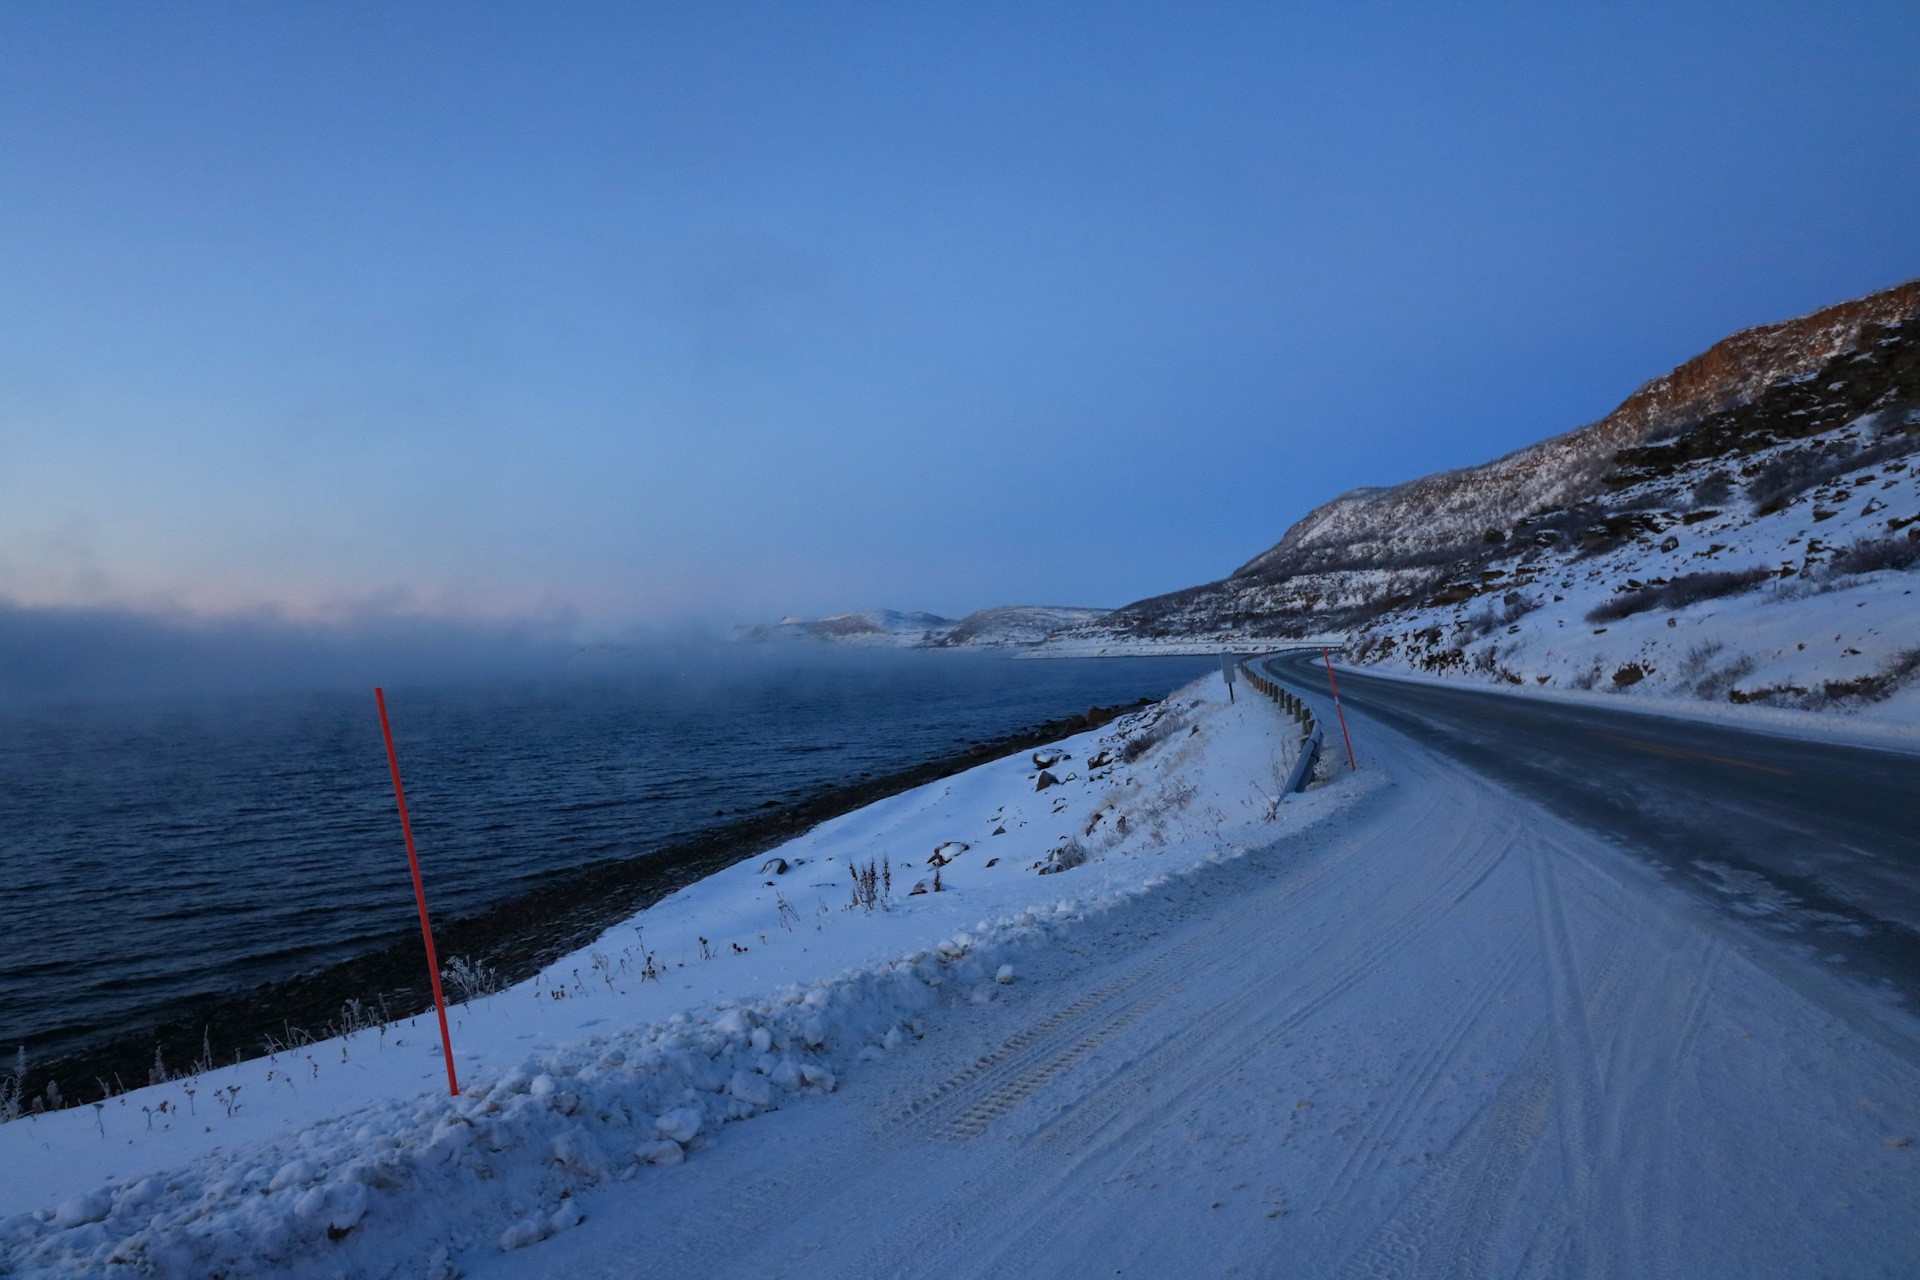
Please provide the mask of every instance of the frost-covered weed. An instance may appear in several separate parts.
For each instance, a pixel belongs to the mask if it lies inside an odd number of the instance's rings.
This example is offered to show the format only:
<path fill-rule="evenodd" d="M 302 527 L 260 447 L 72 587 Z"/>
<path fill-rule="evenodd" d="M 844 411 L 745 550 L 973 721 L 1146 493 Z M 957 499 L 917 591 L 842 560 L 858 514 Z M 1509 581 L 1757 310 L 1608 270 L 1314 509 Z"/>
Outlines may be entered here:
<path fill-rule="evenodd" d="M 22 1103 L 26 1074 L 26 1058 L 24 1046 L 18 1048 L 14 1070 L 0 1081 L 0 1124 L 16 1120 L 22 1113 Z"/>
<path fill-rule="evenodd" d="M 851 899 L 848 909 L 863 909 L 869 914 L 877 908 L 887 910 L 891 879 L 889 859 L 884 865 L 870 859 L 864 869 L 852 863 L 848 867 L 852 875 Z"/>
<path fill-rule="evenodd" d="M 460 956 L 452 956 L 441 971 L 442 980 L 454 990 L 456 1003 L 465 1003 L 498 992 L 505 986 L 505 982 L 493 969 L 479 961 L 472 961 Z"/>
<path fill-rule="evenodd" d="M 1089 857 L 1088 852 L 1078 839 L 1070 839 L 1049 854 L 1046 866 L 1042 868 L 1040 874 L 1058 873 L 1073 869 L 1086 863 Z"/>

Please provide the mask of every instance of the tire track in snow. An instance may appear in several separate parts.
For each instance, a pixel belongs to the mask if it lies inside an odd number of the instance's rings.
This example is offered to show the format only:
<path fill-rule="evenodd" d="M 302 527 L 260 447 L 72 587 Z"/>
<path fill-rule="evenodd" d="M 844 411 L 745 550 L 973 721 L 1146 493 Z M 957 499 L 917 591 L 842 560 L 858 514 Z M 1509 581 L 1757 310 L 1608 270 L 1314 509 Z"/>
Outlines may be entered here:
<path fill-rule="evenodd" d="M 892 1128 L 906 1126 L 931 1134 L 941 1129 L 947 1116 L 970 1113 L 988 1099 L 1019 1082 L 1059 1054 L 1051 1046 L 1078 1031 L 1079 1024 L 1113 1002 L 1128 997 L 1108 1026 L 1082 1039 L 1092 1042 L 1071 1056 L 1077 1057 L 1152 1006 L 1163 1002 L 1192 977 L 1192 968 L 1179 970 L 1180 976 L 1167 984 L 1151 985 L 1170 969 L 1217 949 L 1223 936 L 1252 920 L 1273 919 L 1260 941 L 1286 931 L 1290 925 L 1282 909 L 1315 886 L 1347 858 L 1362 850 L 1364 842 L 1356 837 L 1345 842 L 1343 847 L 1286 876 L 1199 933 L 1171 946 L 1124 977 L 1092 992 L 1014 1036 L 902 1110 Z"/>
<path fill-rule="evenodd" d="M 1551 1034 L 1544 1026 L 1492 1097 L 1433 1164 L 1428 1174 L 1374 1233 L 1335 1273 L 1339 1280 L 1383 1280 L 1390 1279 L 1487 1275 L 1494 1238 L 1505 1219 L 1522 1171 L 1547 1121 L 1555 1086 Z"/>
<path fill-rule="evenodd" d="M 917 1215 L 895 1241 L 871 1254 L 855 1276 L 896 1276 L 951 1238 L 954 1225 L 997 1215 L 1003 1223 L 984 1274 L 1025 1276 L 1033 1256 L 1064 1229 L 1051 1192 L 1090 1164 L 1112 1165 L 1121 1151 L 1150 1139 L 1169 1114 L 1212 1090 L 1223 1072 L 1321 1013 L 1441 924 L 1509 855 L 1517 833 L 1490 842 L 1476 804 L 1461 804 L 1457 796 L 1429 801 L 1425 791 L 1418 811 L 1381 814 L 1346 842 L 1338 856 L 1320 860 L 1315 883 L 1342 866 L 1368 876 L 1367 854 L 1409 827 L 1447 834 L 1438 847 L 1447 854 L 1426 862 L 1427 877 L 1386 882 L 1389 900 L 1376 905 L 1381 916 L 1358 941 L 1334 950 L 1313 950 L 1279 993 L 1243 961 L 1248 954 L 1271 954 L 1271 944 L 1297 935 L 1297 920 L 1273 908 L 1313 887 L 1300 881 L 1281 885 L 1177 951 L 1181 954 L 1214 947 L 1213 968 L 1232 976 L 1238 990 L 1140 1054 L 1112 1068 L 1060 1118 L 1044 1125 L 1031 1140 L 1068 1158 L 1037 1187 L 1029 1168 L 1021 1202 L 1042 1207 L 1007 1220 L 1007 1182 L 1019 1160 L 1017 1147 L 995 1160 L 994 1166 Z M 1202 970 L 1145 993 L 1123 1016 L 1128 1022 L 1184 985 L 1198 991 L 1219 989 Z M 1482 1010 L 1502 987 L 1497 975 L 1486 981 Z M 1459 1039 L 1469 1034 L 1474 1014 L 1459 1018 Z M 1254 936 L 1238 939 L 1223 936 L 1235 927 Z M 1517 968 L 1524 951 L 1513 947 L 1509 965 Z M 1105 1132 L 1117 1118 L 1127 1121 L 1117 1132 Z M 1021 1099 L 1034 1091 L 1018 1081 Z"/>
<path fill-rule="evenodd" d="M 1419 941 L 1422 934 L 1439 925 L 1440 917 L 1424 912 L 1416 902 L 1394 926 L 1378 932 L 1391 940 L 1389 945 L 1359 948 L 1325 976 L 1309 973 L 1295 981 L 1293 998 L 1256 985 L 1204 1014 L 1198 1021 L 1127 1065 L 1124 1073 L 1035 1135 L 1038 1141 L 1061 1147 L 1086 1143 L 1102 1125 L 1129 1110 L 1155 1079 L 1190 1077 L 1193 1090 L 1205 1090 L 1213 1079 L 1229 1069 L 1226 1062 L 1245 1055 L 1249 1042 L 1255 1045 L 1292 1032 L 1379 970 L 1380 964 Z M 1490 855 L 1494 865 L 1506 855 L 1504 847 Z M 1485 880 L 1485 870 L 1475 880 Z"/>
<path fill-rule="evenodd" d="M 1464 994 L 1456 1014 L 1437 1040 L 1430 1044 L 1410 1074 L 1401 1079 L 1377 1124 L 1363 1136 L 1369 1141 L 1357 1143 L 1331 1179 L 1317 1211 L 1334 1211 L 1366 1177 L 1380 1173 L 1388 1158 L 1384 1152 L 1400 1142 L 1416 1116 L 1426 1108 L 1469 1035 L 1480 1029 L 1492 1003 L 1509 990 L 1529 953 L 1519 941 L 1513 939 L 1472 989 Z"/>
<path fill-rule="evenodd" d="M 1619 1037 L 1615 1051 L 1621 1061 L 1609 1074 L 1609 1105 L 1595 1156 L 1601 1168 L 1646 1170 L 1644 1176 L 1616 1189 L 1611 1200 L 1614 1230 L 1608 1233 L 1609 1255 L 1596 1262 L 1616 1274 L 1636 1264 L 1650 1275 L 1680 1275 L 1672 1216 L 1664 1211 L 1682 1187 L 1671 1135 L 1682 1132 L 1690 1118 L 1682 1113 L 1681 1091 L 1674 1084 L 1690 1074 L 1703 1011 L 1727 952 L 1698 934 L 1676 938 L 1675 955 L 1656 985 L 1634 984 L 1649 993 L 1641 1002 L 1641 1023 L 1650 1025 L 1656 1036 Z M 1660 1029 L 1667 1029 L 1662 1053 L 1647 1054 L 1647 1040 L 1660 1045 Z M 1642 1118 L 1658 1113 L 1662 1123 L 1649 1129 Z"/>
<path fill-rule="evenodd" d="M 1209 929 L 1166 952 L 1135 975 L 1047 1020 L 1045 1035 L 1024 1036 L 950 1080 L 909 1110 L 928 1110 L 954 1090 L 987 1076 L 944 1109 L 962 1112 L 943 1136 L 970 1138 L 1123 1027 L 1190 984 L 1199 987 L 1198 976 L 1216 968 L 1239 969 L 1246 954 L 1267 954 L 1276 940 L 1294 935 L 1297 923 L 1282 910 L 1345 861 L 1363 852 L 1377 836 L 1360 835 L 1348 840 L 1339 855 L 1316 863 L 1317 874 L 1276 886 Z M 1419 894 L 1393 926 L 1378 930 L 1289 1014 L 1286 1025 L 1270 1028 L 1279 1033 L 1326 1005 L 1440 922 Z M 1055 1038 L 1077 1019 L 1112 997 L 1106 991 L 1137 987 L 1171 967 L 1210 952 L 1216 957 L 1200 969 L 1182 969 L 1176 979 L 1140 993 L 1109 1023 L 1061 1051 L 1041 1058 L 1047 1038 Z M 1275 1001 L 1275 993 L 1261 988 L 1203 1015 L 1197 1024 L 1180 1033 L 1184 1055 L 1194 1052 L 1192 1040 L 1208 1046 L 1218 1031 L 1246 1017 L 1252 1006 Z M 1500 863 L 1509 845 L 1485 855 L 1483 834 L 1477 835 L 1485 865 L 1469 864 L 1448 874 L 1437 891 L 1457 905 Z M 1134 1064 L 1113 1100 L 1117 1106 L 1143 1090 L 1151 1073 Z M 1088 1102 L 1081 1102 L 1065 1132 L 1086 1131 Z M 1231 932 L 1244 931 L 1250 923 L 1262 925 L 1253 936 L 1224 949 L 1221 944 Z M 1471 881 L 1463 888 L 1452 887 L 1462 878 Z"/>
<path fill-rule="evenodd" d="M 1547 854 L 1537 851 L 1530 861 L 1533 893 L 1549 1001 L 1548 1031 L 1555 1061 L 1557 1115 L 1562 1196 L 1552 1228 L 1560 1240 L 1549 1252 L 1571 1274 L 1586 1274 L 1586 1237 L 1581 1225 L 1590 1223 L 1593 1135 L 1598 1126 L 1599 1076 L 1588 1007 L 1588 994 L 1582 985 L 1579 960 L 1568 927 L 1557 873 Z"/>
<path fill-rule="evenodd" d="M 1383 815 L 1375 814 L 1337 846 L 1252 897 L 1223 920 L 1164 952 L 1154 974 L 1189 956 L 1213 953 L 1212 961 L 1141 992 L 1114 1017 L 1131 1021 L 1181 988 L 1206 990 L 1205 973 L 1218 968 L 1243 989 L 1127 1066 L 1116 1080 L 1110 1075 L 1068 1113 L 1034 1136 L 1051 1147 L 1085 1147 L 1084 1137 L 1119 1115 L 1136 1111 L 1135 1101 L 1157 1077 L 1176 1076 L 1160 1093 L 1163 1098 L 1187 1096 L 1179 1077 L 1192 1075 L 1203 1089 L 1223 1055 L 1243 1053 L 1246 1038 L 1260 1041 L 1311 1016 L 1379 967 L 1383 959 L 1413 944 L 1434 921 L 1419 901 L 1409 903 L 1388 927 L 1374 929 L 1326 958 L 1335 973 L 1303 971 L 1292 984 L 1297 1002 L 1276 994 L 1245 956 L 1271 954 L 1272 943 L 1297 935 L 1299 920 L 1287 910 L 1343 869 L 1369 875 L 1364 857 L 1379 841 L 1397 838 Z M 925 1259 L 952 1245 L 955 1224 L 995 1219 L 1004 1223 L 995 1243 L 1057 1234 L 1058 1220 L 1050 1208 L 1053 1189 L 1085 1165 L 1088 1155 L 1044 1174 L 1011 1143 L 954 1190 L 917 1210 L 888 1241 L 842 1273 L 854 1277 L 892 1277 L 911 1273 Z M 999 1071 L 966 1069 L 964 1085 L 934 1091 L 910 1110 L 919 1127 L 934 1130 L 944 1116 L 966 1111 L 999 1087 L 1046 1066 L 1040 1054 L 1070 1026 L 1098 1006 L 1088 1006 L 1070 1020 L 1050 1020 L 1050 1038 L 1028 1040 L 1013 1055 L 994 1055 Z M 1441 872 L 1442 890 L 1455 895 L 1499 855 L 1492 851 L 1479 860 Z M 1415 821 L 1455 806 L 1419 793 Z M 1169 1103 L 1163 1102 L 1127 1128 L 1130 1134 L 1159 1124 Z M 1019 1203 L 1037 1207 L 1008 1214 L 1009 1184 L 1025 1183 Z M 1020 1275 L 1023 1246 L 994 1250 Z M 1236 1042 L 1218 1033 L 1235 1024 L 1251 1031 Z M 1274 1011 L 1267 1020 L 1252 1017 L 1263 1007 Z M 1234 930 L 1252 935 L 1235 941 L 1224 936 Z"/>
<path fill-rule="evenodd" d="M 1589 944 L 1584 978 L 1579 945 L 1569 928 L 1561 881 L 1564 851 L 1548 840 L 1528 850 L 1534 925 L 1520 936 L 1542 970 L 1546 1014 L 1526 1052 L 1483 1111 L 1456 1139 L 1427 1175 L 1338 1273 L 1342 1276 L 1440 1276 L 1489 1274 L 1504 1260 L 1552 1274 L 1589 1274 L 1595 1242 L 1595 1189 L 1600 1183 L 1597 1151 L 1617 1104 L 1610 1107 L 1598 1037 L 1623 1022 L 1622 1012 L 1637 985 L 1621 980 L 1625 947 L 1616 932 Z M 1523 1250 L 1515 1238 L 1500 1249 L 1518 1180 L 1551 1121 L 1561 1194 L 1542 1220 L 1533 1224 Z"/>
<path fill-rule="evenodd" d="M 1424 883 L 1401 881 L 1395 886 L 1401 913 L 1371 932 L 1374 943 L 1330 960 L 1332 970 L 1309 968 L 1295 979 L 1293 1000 L 1256 985 L 1209 1011 L 1191 1026 L 1164 1040 L 1034 1136 L 1037 1143 L 1078 1157 L 1074 1169 L 1093 1164 L 1116 1166 L 1134 1161 L 1167 1117 L 1211 1093 L 1222 1075 L 1272 1040 L 1291 1033 L 1335 1003 L 1395 955 L 1415 945 L 1469 897 L 1509 855 L 1517 833 L 1510 831 L 1498 845 L 1491 844 L 1474 808 L 1453 801 L 1451 841 L 1439 845 L 1458 859 L 1438 858 L 1435 876 Z M 1025 1274 L 1023 1262 L 1063 1228 L 1045 1216 L 1000 1249 L 1001 1262 L 989 1274 L 1016 1278 Z M 1459 1044 L 1504 985 L 1500 973 L 1491 973 L 1476 986 L 1475 1009 L 1455 1018 Z M 1384 814 L 1374 833 L 1362 838 L 1355 852 L 1363 852 L 1377 840 L 1399 838 Z M 1493 966 L 1510 980 L 1526 949 L 1512 945 L 1504 963 Z M 1431 804 L 1417 817 L 1431 832 L 1439 816 Z M 1118 1132 L 1100 1133 L 1119 1117 L 1129 1120 Z M 1436 1064 L 1427 1077 L 1429 1084 L 1439 1073 Z"/>

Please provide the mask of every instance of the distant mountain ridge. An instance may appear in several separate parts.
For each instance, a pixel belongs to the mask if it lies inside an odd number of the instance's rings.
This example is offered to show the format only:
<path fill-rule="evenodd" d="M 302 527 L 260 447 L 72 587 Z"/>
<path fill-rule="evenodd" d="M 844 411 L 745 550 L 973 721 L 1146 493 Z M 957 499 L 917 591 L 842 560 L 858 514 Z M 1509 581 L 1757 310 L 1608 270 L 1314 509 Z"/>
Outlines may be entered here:
<path fill-rule="evenodd" d="M 819 619 L 783 618 L 780 623 L 736 627 L 733 638 L 742 643 L 821 642 L 862 646 L 926 649 L 1006 647 L 1036 645 L 1055 631 L 1096 621 L 1110 612 L 1106 609 L 1060 606 L 1004 606 L 976 611 L 963 619 L 951 620 L 931 613 L 872 610 L 834 615 Z"/>
<path fill-rule="evenodd" d="M 1512 552 L 1509 539 L 1538 536 L 1537 524 L 1560 513 L 1559 523 L 1609 519 L 1600 499 L 1656 466 L 1720 455 L 1739 456 L 1836 427 L 1876 405 L 1920 403 L 1920 367 L 1900 353 L 1919 346 L 1911 320 L 1920 314 L 1920 280 L 1792 319 L 1742 330 L 1640 388 L 1604 418 L 1481 464 L 1387 486 L 1352 490 L 1308 512 L 1274 545 L 1219 580 L 1130 604 L 1050 638 L 1046 649 L 1094 652 L 1115 642 L 1274 639 L 1343 631 L 1441 589 L 1453 577 L 1469 579 L 1479 564 Z"/>

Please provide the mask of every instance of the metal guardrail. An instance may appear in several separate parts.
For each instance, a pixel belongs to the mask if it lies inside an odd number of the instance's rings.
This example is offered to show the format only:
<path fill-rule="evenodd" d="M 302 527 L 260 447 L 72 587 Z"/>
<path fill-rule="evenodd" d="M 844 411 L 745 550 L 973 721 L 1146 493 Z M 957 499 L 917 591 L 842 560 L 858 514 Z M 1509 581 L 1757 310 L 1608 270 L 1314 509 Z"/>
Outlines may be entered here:
<path fill-rule="evenodd" d="M 1279 709 L 1292 717 L 1302 734 L 1298 758 L 1286 784 L 1285 795 L 1303 791 L 1312 777 L 1320 756 L 1323 744 L 1322 732 L 1309 705 L 1273 681 L 1257 673 L 1243 659 L 1235 663 L 1241 675 L 1249 686 L 1273 700 Z"/>

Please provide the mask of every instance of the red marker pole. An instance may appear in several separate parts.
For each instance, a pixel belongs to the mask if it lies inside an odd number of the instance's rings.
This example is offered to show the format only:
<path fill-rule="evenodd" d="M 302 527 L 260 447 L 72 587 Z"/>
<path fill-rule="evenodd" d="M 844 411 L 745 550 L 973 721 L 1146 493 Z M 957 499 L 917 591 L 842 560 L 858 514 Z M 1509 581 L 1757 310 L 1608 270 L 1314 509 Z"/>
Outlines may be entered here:
<path fill-rule="evenodd" d="M 1342 727 L 1343 737 L 1349 756 L 1350 768 L 1357 773 L 1357 764 L 1354 759 L 1350 740 L 1344 720 L 1344 714 L 1339 701 L 1337 687 L 1331 667 L 1330 656 L 1327 648 L 1323 646 L 1323 659 L 1325 663 L 1337 716 Z"/>
<path fill-rule="evenodd" d="M 397 760 L 382 691 L 376 686 L 375 694 L 403 832 L 422 929 L 436 1011 L 442 1038 L 441 1042 L 449 1083 L 450 1095 L 458 1095 L 458 1089 L 440 979 L 418 863 L 403 793 Z"/>

